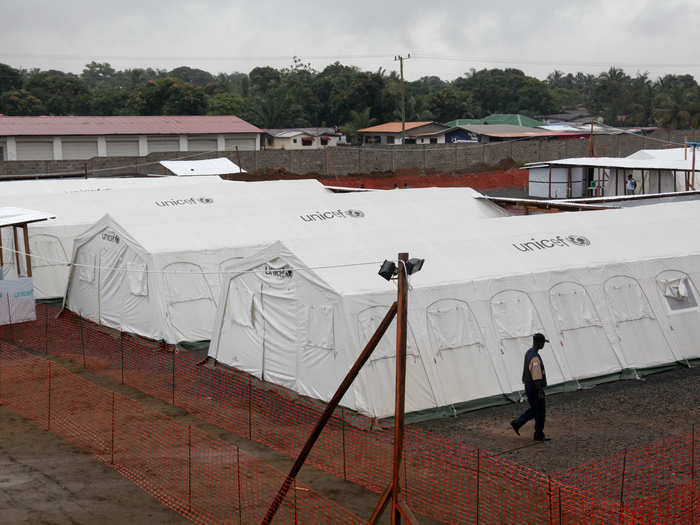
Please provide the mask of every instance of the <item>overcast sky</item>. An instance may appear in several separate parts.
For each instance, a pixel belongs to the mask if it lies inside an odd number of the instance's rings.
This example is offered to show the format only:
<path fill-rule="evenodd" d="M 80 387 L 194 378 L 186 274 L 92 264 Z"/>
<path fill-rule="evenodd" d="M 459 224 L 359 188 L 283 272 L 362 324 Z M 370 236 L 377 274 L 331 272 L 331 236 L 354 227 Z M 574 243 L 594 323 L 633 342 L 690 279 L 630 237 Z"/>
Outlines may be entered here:
<path fill-rule="evenodd" d="M 429 1 L 289 1 L 263 0 L 242 2 L 219 0 L 116 1 L 74 0 L 54 1 L 0 0 L 0 62 L 23 68 L 57 69 L 79 73 L 88 61 L 109 62 L 114 68 L 153 67 L 170 69 L 184 64 L 214 73 L 239 71 L 246 72 L 258 65 L 287 66 L 295 54 L 319 70 L 333 61 L 354 65 L 364 70 L 399 69 L 393 55 L 411 53 L 413 58 L 405 64 L 406 77 L 411 80 L 430 74 L 451 80 L 472 68 L 515 67 L 543 79 L 551 70 L 600 72 L 615 64 L 630 73 L 648 71 L 653 78 L 670 73 L 690 73 L 700 79 L 700 0 L 629 0 Z"/>

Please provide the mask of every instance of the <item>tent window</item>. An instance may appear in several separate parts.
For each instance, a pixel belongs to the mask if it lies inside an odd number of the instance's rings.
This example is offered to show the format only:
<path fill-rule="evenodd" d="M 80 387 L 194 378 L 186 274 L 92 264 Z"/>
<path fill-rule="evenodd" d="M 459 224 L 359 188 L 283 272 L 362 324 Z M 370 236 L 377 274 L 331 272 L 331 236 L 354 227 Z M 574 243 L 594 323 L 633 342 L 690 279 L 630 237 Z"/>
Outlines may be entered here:
<path fill-rule="evenodd" d="M 79 253 L 77 258 L 78 268 L 78 278 L 82 281 L 92 283 L 95 281 L 96 267 L 96 257 L 94 253 Z"/>
<path fill-rule="evenodd" d="M 637 281 L 631 277 L 623 276 L 616 276 L 607 280 L 604 287 L 610 308 L 614 318 L 617 323 L 628 322 L 646 318 L 654 319 L 653 313 L 648 303 L 646 296 Z"/>
<path fill-rule="evenodd" d="M 572 330 L 594 326 L 600 326 L 601 323 L 594 306 L 585 288 L 580 284 L 568 282 L 564 282 L 558 284 L 551 288 L 550 293 L 550 300 L 554 314 L 561 330 Z"/>
<path fill-rule="evenodd" d="M 168 298 L 171 303 L 193 301 L 201 299 L 212 299 L 210 290 L 201 267 L 193 263 L 181 262 L 172 263 L 163 268 Z"/>
<path fill-rule="evenodd" d="M 148 270 L 146 264 L 138 262 L 127 263 L 127 282 L 130 293 L 137 296 L 148 296 Z"/>
<path fill-rule="evenodd" d="M 449 301 L 453 304 L 438 304 L 431 306 L 427 313 L 428 326 L 436 342 L 436 348 L 438 352 L 446 350 L 468 347 L 480 343 L 480 330 L 467 306 Z"/>
<path fill-rule="evenodd" d="M 379 306 L 381 307 L 372 307 L 360 313 L 358 317 L 359 333 L 363 345 L 370 339 L 386 314 L 388 307 Z M 388 358 L 395 358 L 396 353 L 395 348 L 396 320 L 394 319 L 375 349 L 370 358 L 370 362 Z M 406 352 L 407 356 L 416 359 L 419 357 L 418 351 L 409 326 L 408 325 L 409 333 L 407 339 L 407 347 Z"/>
<path fill-rule="evenodd" d="M 660 280 L 659 284 L 662 290 L 663 295 L 671 311 L 679 311 L 697 307 L 698 304 L 691 283 L 687 277 L 670 280 Z"/>
<path fill-rule="evenodd" d="M 48 267 L 67 263 L 68 261 L 64 250 L 59 240 L 53 236 L 42 234 L 35 234 L 30 239 L 30 247 L 32 256 L 31 260 L 33 268 Z"/>
<path fill-rule="evenodd" d="M 229 288 L 228 299 L 228 311 L 231 322 L 247 327 L 253 328 L 254 294 L 243 285 L 232 282 Z"/>
<path fill-rule="evenodd" d="M 314 348 L 318 348 L 330 351 L 334 351 L 334 314 L 332 305 L 321 305 L 317 306 L 309 306 L 308 314 L 307 347 Z"/>

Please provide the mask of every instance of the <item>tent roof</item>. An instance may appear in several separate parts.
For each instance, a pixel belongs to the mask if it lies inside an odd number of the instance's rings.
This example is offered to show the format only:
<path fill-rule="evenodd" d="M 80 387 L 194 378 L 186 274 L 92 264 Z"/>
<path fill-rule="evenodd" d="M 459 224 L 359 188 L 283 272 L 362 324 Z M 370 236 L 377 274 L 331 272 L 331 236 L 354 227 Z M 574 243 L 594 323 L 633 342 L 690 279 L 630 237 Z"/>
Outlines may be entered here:
<path fill-rule="evenodd" d="M 628 157 L 624 158 L 616 157 L 582 157 L 578 158 L 571 158 L 541 162 L 526 163 L 525 168 L 531 168 L 544 167 L 549 165 L 556 166 L 573 166 L 634 169 L 654 169 L 678 171 L 692 170 L 691 159 L 685 160 L 670 160 L 663 158 L 632 158 Z"/>
<path fill-rule="evenodd" d="M 5 201 L 4 197 L 16 195 L 69 194 L 73 193 L 106 191 L 117 189 L 137 189 L 151 187 L 181 186 L 194 184 L 231 183 L 231 181 L 225 181 L 217 176 L 207 176 L 195 179 L 172 177 L 132 177 L 110 178 L 105 177 L 93 178 L 47 179 L 12 181 L 0 181 L 0 200 Z"/>
<path fill-rule="evenodd" d="M 273 197 L 272 190 L 261 183 L 246 183 L 244 190 L 226 197 L 216 196 L 214 206 L 187 205 L 160 207 L 160 214 L 140 215 L 123 210 L 109 212 L 114 221 L 145 249 L 152 253 L 172 253 L 185 251 L 212 250 L 242 246 L 261 246 L 285 238 L 305 238 L 311 240 L 328 235 L 341 242 L 345 235 L 372 236 L 375 229 L 394 231 L 410 230 L 418 223 L 422 229 L 442 230 L 470 224 L 469 219 L 507 216 L 506 212 L 496 205 L 477 198 L 482 195 L 469 188 L 424 188 L 356 193 L 323 193 L 301 189 L 293 193 L 282 186 L 277 198 Z M 284 181 L 288 184 L 302 181 Z"/>
<path fill-rule="evenodd" d="M 380 260 L 395 258 L 398 252 L 408 251 L 411 257 L 425 258 L 423 270 L 410 278 L 414 287 L 430 287 L 517 275 L 566 270 L 570 268 L 593 268 L 606 264 L 621 263 L 694 254 L 700 254 L 700 241 L 690 233 L 700 229 L 700 201 L 687 201 L 613 210 L 534 215 L 521 217 L 508 217 L 493 221 L 479 221 L 477 229 L 471 224 L 449 230 L 440 230 L 415 224 L 400 231 L 378 229 L 358 235 L 345 235 L 340 241 L 332 236 L 312 239 L 291 239 L 284 242 L 285 246 L 310 268 L 317 268 L 316 275 L 341 294 L 349 295 L 394 290 L 394 285 L 377 276 Z M 534 242 L 547 241 L 538 247 Z M 645 232 L 642 236 L 629 232 Z M 337 265 L 350 265 L 346 267 L 330 267 Z"/>
<path fill-rule="evenodd" d="M 631 159 L 649 160 L 652 159 L 659 160 L 682 161 L 692 159 L 692 149 L 686 150 L 683 148 L 672 148 L 668 149 L 646 149 L 640 150 L 626 157 L 626 158 Z"/>
<path fill-rule="evenodd" d="M 220 158 L 199 160 L 173 161 L 161 161 L 160 164 L 177 176 L 204 176 L 248 173 L 225 156 Z"/>
<path fill-rule="evenodd" d="M 116 188 L 105 191 L 83 191 L 27 195 L 23 194 L 0 196 L 0 205 L 18 205 L 34 209 L 49 209 L 57 218 L 49 224 L 55 226 L 75 225 L 85 229 L 86 225 L 91 224 L 107 213 L 120 217 L 127 216 L 129 221 L 156 223 L 161 230 L 168 230 L 163 226 L 174 216 L 181 215 L 215 221 L 232 214 L 232 207 L 248 200 L 254 201 L 257 206 L 264 205 L 266 199 L 280 200 L 290 195 L 310 193 L 324 194 L 329 193 L 324 186 L 315 180 L 275 181 L 238 183 L 223 181 L 217 177 L 171 178 L 175 180 L 195 180 L 197 184 L 191 183 L 120 189 Z"/>

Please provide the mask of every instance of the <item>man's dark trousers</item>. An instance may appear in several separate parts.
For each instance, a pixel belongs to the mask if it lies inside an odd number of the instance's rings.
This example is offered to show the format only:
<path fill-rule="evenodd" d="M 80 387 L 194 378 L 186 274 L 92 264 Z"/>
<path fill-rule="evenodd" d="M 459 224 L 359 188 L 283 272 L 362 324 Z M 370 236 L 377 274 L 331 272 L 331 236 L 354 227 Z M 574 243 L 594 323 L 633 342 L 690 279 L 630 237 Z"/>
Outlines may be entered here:
<path fill-rule="evenodd" d="M 537 389 L 534 383 L 526 383 L 525 390 L 530 407 L 517 418 L 514 422 L 515 427 L 519 429 L 527 422 L 534 418 L 535 420 L 535 426 L 534 439 L 544 439 L 544 433 L 543 431 L 545 422 L 546 406 L 544 396 L 540 400 Z"/>

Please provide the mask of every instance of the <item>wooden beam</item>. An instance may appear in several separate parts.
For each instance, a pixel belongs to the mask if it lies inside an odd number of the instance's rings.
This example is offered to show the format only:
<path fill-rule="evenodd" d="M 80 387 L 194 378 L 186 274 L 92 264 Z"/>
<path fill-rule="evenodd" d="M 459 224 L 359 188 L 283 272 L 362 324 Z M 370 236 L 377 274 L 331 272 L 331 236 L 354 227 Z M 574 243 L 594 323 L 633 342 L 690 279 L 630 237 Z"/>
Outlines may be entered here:
<path fill-rule="evenodd" d="M 18 246 L 17 226 L 13 225 L 13 238 L 14 252 L 16 265 L 17 277 L 21 276 L 20 275 L 20 262 Z"/>
<path fill-rule="evenodd" d="M 551 185 L 552 183 L 552 167 L 550 163 L 548 173 L 549 173 L 548 180 L 548 198 L 551 199 L 552 197 Z"/>
<path fill-rule="evenodd" d="M 23 223 L 22 227 L 23 231 L 23 235 L 25 255 L 25 260 L 27 277 L 32 277 L 32 272 L 31 261 L 29 240 L 28 231 L 28 225 Z"/>
<path fill-rule="evenodd" d="M 408 277 L 405 263 L 408 259 L 408 253 L 403 252 L 398 254 L 398 277 L 397 281 L 398 287 L 397 314 L 395 395 L 394 428 L 392 479 L 392 525 L 397 525 L 401 523 L 401 515 L 399 510 L 400 482 L 400 469 L 402 461 L 404 438 L 405 394 L 406 362 L 407 317 Z"/>
<path fill-rule="evenodd" d="M 0 271 L 2 271 L 2 267 L 4 266 L 4 261 L 3 244 L 2 233 L 2 229 L 0 226 Z M 2 274 L 0 274 L 0 277 L 2 277 Z"/>

